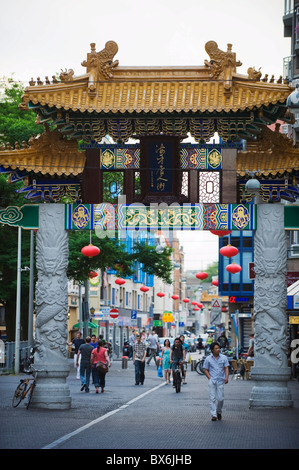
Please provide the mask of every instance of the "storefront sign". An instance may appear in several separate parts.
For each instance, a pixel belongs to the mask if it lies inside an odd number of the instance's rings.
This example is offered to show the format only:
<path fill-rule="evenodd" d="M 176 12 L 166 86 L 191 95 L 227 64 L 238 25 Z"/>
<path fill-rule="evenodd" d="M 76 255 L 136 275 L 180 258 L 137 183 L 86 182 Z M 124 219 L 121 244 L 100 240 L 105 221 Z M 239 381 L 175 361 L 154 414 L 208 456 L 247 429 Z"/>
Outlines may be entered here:
<path fill-rule="evenodd" d="M 289 319 L 289 324 L 299 324 L 299 316 L 290 316 Z"/>
<path fill-rule="evenodd" d="M 229 303 L 235 303 L 242 302 L 247 303 L 249 302 L 249 298 L 245 297 L 238 297 L 233 296 L 229 297 Z"/>

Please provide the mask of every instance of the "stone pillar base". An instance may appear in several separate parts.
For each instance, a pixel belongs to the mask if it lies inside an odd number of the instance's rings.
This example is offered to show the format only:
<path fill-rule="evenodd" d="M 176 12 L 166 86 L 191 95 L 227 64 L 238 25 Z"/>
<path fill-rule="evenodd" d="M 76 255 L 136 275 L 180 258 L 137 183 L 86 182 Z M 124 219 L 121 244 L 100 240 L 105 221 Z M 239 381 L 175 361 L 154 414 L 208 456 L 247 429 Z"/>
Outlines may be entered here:
<path fill-rule="evenodd" d="M 70 368 L 68 364 L 52 364 L 51 366 L 40 363 L 33 365 L 38 370 L 46 370 L 43 372 L 38 372 L 35 390 L 29 407 L 35 408 L 58 409 L 69 409 L 71 406 L 71 402 L 70 389 L 66 382 L 66 379 L 69 374 Z"/>
<path fill-rule="evenodd" d="M 293 407 L 293 403 L 290 391 L 289 391 L 287 383 L 290 378 L 290 368 L 276 369 L 278 368 L 253 367 L 251 375 L 252 379 L 256 381 L 256 385 L 252 388 L 251 397 L 248 404 L 250 408 L 260 407 L 269 408 L 286 408 Z"/>

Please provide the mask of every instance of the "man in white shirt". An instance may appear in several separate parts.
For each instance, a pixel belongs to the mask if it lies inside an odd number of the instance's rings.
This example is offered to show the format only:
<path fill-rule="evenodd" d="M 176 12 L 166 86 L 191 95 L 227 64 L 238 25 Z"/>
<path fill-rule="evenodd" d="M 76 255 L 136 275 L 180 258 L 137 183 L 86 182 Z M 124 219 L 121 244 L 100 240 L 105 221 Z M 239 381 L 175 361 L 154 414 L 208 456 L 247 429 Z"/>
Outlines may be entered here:
<path fill-rule="evenodd" d="M 222 418 L 222 410 L 224 399 L 224 384 L 228 384 L 229 370 L 229 363 L 226 355 L 220 354 L 220 348 L 219 343 L 213 342 L 210 347 L 212 353 L 205 359 L 203 367 L 204 372 L 209 381 L 210 410 L 212 418 L 212 421 L 221 420 Z"/>
<path fill-rule="evenodd" d="M 152 358 L 154 358 L 154 361 L 157 366 L 156 356 L 158 348 L 159 342 L 157 341 L 157 337 L 154 331 L 152 331 L 150 335 L 148 337 L 149 346 L 150 352 L 150 356 L 147 362 L 147 364 L 148 366 Z"/>

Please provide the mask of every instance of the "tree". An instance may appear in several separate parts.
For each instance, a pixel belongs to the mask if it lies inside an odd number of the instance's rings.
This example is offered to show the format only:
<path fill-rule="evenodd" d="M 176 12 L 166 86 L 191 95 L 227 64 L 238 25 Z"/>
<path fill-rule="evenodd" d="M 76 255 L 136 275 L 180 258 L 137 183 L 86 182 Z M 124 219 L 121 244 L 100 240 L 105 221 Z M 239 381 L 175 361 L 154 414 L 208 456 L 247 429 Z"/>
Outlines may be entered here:
<path fill-rule="evenodd" d="M 215 261 L 215 262 L 207 267 L 206 271 L 209 275 L 209 277 L 204 281 L 207 282 L 212 282 L 212 277 L 218 275 L 218 261 Z"/>
<path fill-rule="evenodd" d="M 91 238 L 91 243 L 101 249 L 100 254 L 90 259 L 81 254 L 81 249 L 90 243 L 90 233 L 74 231 L 69 233 L 69 256 L 68 277 L 74 279 L 75 281 L 82 282 L 88 278 L 88 273 L 93 270 L 98 269 L 103 271 L 110 267 L 114 269 L 121 276 L 125 277 L 133 274 L 136 261 L 144 265 L 140 268 L 149 274 L 153 274 L 162 279 L 167 283 L 171 283 L 171 278 L 172 266 L 170 258 L 172 250 L 171 248 L 166 247 L 162 253 L 158 254 L 153 246 L 149 246 L 144 243 L 136 243 L 131 254 L 126 251 L 125 244 L 116 239 L 111 239 L 107 237 L 99 239 L 93 234 Z"/>
<path fill-rule="evenodd" d="M 33 111 L 20 111 L 19 106 L 24 89 L 21 84 L 16 82 L 12 79 L 8 79 L 4 84 L 0 85 L 0 142 L 6 143 L 10 142 L 13 146 L 15 142 L 28 141 L 31 135 L 36 135 L 43 132 L 43 126 L 38 126 L 35 122 L 36 116 Z M 0 287 L 0 302 L 4 304 L 5 308 L 5 318 L 7 333 L 7 339 L 12 342 L 15 337 L 16 293 L 17 265 L 17 254 L 18 248 L 17 233 L 17 229 L 8 225 L 2 225 L 0 228 L 0 242 L 1 246 L 0 261 L 0 274 L 1 278 Z M 4 208 L 10 205 L 19 206 L 24 205 L 24 198 L 15 191 L 24 185 L 22 182 L 12 184 L 8 184 L 8 178 L 6 174 L 0 174 L 0 207 Z M 29 274 L 24 272 L 21 278 L 21 339 L 27 339 L 28 310 L 29 290 Z M 22 229 L 22 266 L 29 264 L 30 239 L 28 231 Z"/>
<path fill-rule="evenodd" d="M 32 110 L 22 111 L 19 107 L 24 90 L 24 88 L 21 83 L 16 82 L 12 79 L 9 79 L 0 86 L 0 142 L 6 143 L 9 142 L 13 145 L 17 142 L 21 143 L 22 141 L 28 142 L 31 135 L 37 135 L 43 133 L 44 127 L 36 124 L 36 115 Z"/>

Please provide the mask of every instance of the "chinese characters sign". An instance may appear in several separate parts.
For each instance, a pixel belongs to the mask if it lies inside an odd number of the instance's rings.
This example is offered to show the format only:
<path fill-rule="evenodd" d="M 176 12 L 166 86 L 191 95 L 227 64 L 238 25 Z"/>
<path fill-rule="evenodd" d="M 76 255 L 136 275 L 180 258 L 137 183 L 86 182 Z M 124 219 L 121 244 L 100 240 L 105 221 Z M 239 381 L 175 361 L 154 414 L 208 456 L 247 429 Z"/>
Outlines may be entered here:
<path fill-rule="evenodd" d="M 170 142 L 156 142 L 154 141 L 149 143 L 149 157 L 150 169 L 149 173 L 150 181 L 149 189 L 151 193 L 168 193 L 172 192 L 172 146 Z"/>

